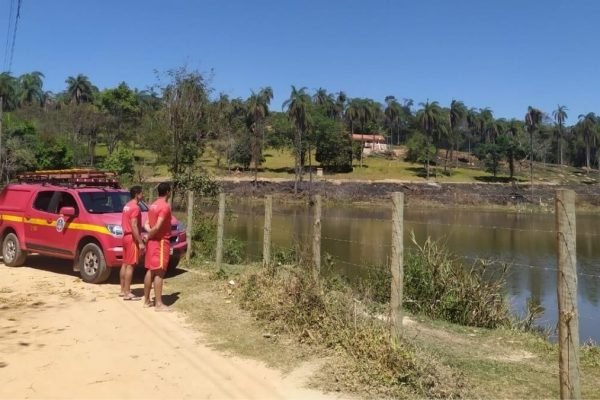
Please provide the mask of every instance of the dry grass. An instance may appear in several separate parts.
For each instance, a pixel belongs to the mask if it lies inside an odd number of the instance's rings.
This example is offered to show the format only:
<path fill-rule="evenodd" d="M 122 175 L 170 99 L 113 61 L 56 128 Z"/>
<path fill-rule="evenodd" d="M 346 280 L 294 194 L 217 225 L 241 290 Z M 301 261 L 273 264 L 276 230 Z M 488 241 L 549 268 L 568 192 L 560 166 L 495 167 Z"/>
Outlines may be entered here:
<path fill-rule="evenodd" d="M 387 397 L 408 398 L 425 397 L 506 398 L 558 398 L 558 348 L 537 335 L 508 328 L 491 329 L 468 327 L 418 316 L 405 321 L 405 340 L 400 347 L 391 350 L 387 340 L 387 328 L 382 320 L 368 317 L 368 304 L 338 283 L 324 283 L 322 295 L 303 275 L 303 271 L 290 267 L 271 272 L 255 266 L 228 267 L 223 271 L 218 271 L 210 264 L 204 264 L 197 272 L 183 274 L 168 280 L 167 291 L 180 291 L 180 300 L 174 305 L 186 314 L 191 322 L 200 328 L 206 341 L 221 350 L 265 361 L 270 365 L 289 371 L 307 360 L 321 359 L 322 370 L 312 378 L 312 383 L 323 390 L 358 394 L 362 398 Z M 581 351 L 582 394 L 584 398 L 600 398 L 600 352 L 596 346 L 586 345 Z"/>

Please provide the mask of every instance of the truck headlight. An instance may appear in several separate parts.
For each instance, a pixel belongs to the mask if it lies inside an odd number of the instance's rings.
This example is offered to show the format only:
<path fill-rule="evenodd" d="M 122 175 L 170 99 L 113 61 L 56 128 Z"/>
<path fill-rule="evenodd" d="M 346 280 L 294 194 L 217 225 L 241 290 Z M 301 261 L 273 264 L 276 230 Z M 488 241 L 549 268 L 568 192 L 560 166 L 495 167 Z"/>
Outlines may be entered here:
<path fill-rule="evenodd" d="M 110 233 L 114 235 L 115 236 L 123 236 L 123 230 L 121 225 L 115 224 L 108 224 L 106 226 Z"/>
<path fill-rule="evenodd" d="M 176 228 L 178 232 L 185 232 L 186 230 L 186 225 L 182 222 L 178 222 L 177 224 L 177 228 Z"/>

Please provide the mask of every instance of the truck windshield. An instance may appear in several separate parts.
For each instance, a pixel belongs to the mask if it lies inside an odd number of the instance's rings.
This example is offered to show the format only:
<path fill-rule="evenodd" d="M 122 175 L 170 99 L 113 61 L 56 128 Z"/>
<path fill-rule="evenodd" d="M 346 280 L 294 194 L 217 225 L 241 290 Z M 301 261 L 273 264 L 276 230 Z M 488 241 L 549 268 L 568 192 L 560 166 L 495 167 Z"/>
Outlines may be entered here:
<path fill-rule="evenodd" d="M 130 199 L 130 194 L 127 192 L 84 192 L 79 194 L 84 206 L 89 213 L 97 214 L 112 213 L 121 213 L 125 205 Z M 139 205 L 142 212 L 148 211 L 148 209 L 145 203 L 141 202 Z"/>

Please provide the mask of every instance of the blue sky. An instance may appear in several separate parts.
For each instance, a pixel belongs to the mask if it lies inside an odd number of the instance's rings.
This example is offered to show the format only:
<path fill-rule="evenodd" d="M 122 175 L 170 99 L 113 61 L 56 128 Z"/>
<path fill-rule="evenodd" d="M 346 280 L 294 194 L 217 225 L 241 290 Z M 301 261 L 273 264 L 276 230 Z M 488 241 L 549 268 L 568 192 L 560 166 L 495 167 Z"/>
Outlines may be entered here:
<path fill-rule="evenodd" d="M 414 99 L 415 103 L 434 99 L 447 106 L 453 98 L 462 100 L 470 107 L 492 107 L 497 117 L 523 117 L 528 105 L 534 105 L 549 113 L 559 103 L 569 106 L 569 119 L 572 123 L 579 114 L 594 111 L 600 113 L 600 93 L 598 40 L 600 36 L 600 1 L 525 0 L 430 0 L 426 2 L 391 0 L 310 0 L 300 1 L 278 0 L 169 0 L 63 0 L 43 1 L 23 0 L 12 71 L 15 75 L 36 69 L 46 74 L 46 90 L 61 91 L 67 76 L 84 73 L 100 88 L 113 86 L 123 81 L 142 89 L 156 82 L 154 72 L 186 64 L 191 68 L 207 72 L 214 68 L 213 85 L 218 92 L 244 97 L 269 84 L 276 94 L 271 108 L 279 109 L 290 91 L 290 85 L 307 86 L 311 91 L 321 86 L 333 92 L 343 90 L 351 97 L 370 97 L 382 102 L 386 95 Z M 0 58 L 3 54 L 10 0 L 0 0 Z"/>

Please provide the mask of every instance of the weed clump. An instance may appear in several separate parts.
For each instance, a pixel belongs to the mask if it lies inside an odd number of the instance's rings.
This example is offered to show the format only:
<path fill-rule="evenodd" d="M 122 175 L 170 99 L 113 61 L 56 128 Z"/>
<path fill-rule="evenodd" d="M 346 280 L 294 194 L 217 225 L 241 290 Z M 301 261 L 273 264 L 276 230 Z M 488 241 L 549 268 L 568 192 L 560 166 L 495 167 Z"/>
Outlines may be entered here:
<path fill-rule="evenodd" d="M 250 311 L 274 333 L 279 334 L 285 333 L 305 344 L 336 355 L 326 368 L 328 375 L 326 389 L 340 390 L 371 395 L 412 397 L 416 396 L 435 397 L 458 397 L 461 392 L 461 379 L 446 367 L 421 354 L 417 347 L 404 340 L 392 345 L 389 336 L 389 329 L 383 320 L 375 317 L 368 312 L 367 300 L 357 298 L 350 288 L 338 281 L 332 282 L 324 280 L 319 287 L 305 268 L 285 266 L 265 269 L 249 273 L 241 279 L 239 299 L 243 308 Z"/>
<path fill-rule="evenodd" d="M 465 265 L 464 261 L 451 253 L 445 246 L 429 239 L 422 244 L 417 243 L 413 233 L 412 240 L 414 247 L 405 255 L 404 270 L 404 295 L 403 306 L 412 313 L 425 315 L 434 319 L 440 319 L 461 325 L 488 328 L 509 327 L 514 323 L 504 294 L 505 278 L 505 269 L 494 272 L 487 269 L 485 261 L 475 261 L 471 266 Z M 391 275 L 388 268 L 370 268 L 368 277 L 359 283 L 360 290 L 377 303 L 389 303 Z"/>
<path fill-rule="evenodd" d="M 511 321 L 509 308 L 505 296 L 505 273 L 504 269 L 494 276 L 485 276 L 492 271 L 487 271 L 485 263 L 476 261 L 469 268 L 464 262 L 455 256 L 445 247 L 428 239 L 421 245 L 416 240 L 413 233 L 412 241 L 415 246 L 415 250 L 408 258 L 405 264 L 405 293 L 407 298 L 406 307 L 412 311 L 422 313 L 430 317 L 444 320 L 463 325 L 487 328 L 495 328 L 509 325 Z"/>

